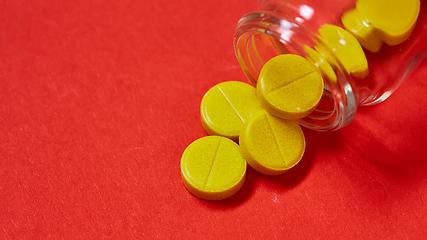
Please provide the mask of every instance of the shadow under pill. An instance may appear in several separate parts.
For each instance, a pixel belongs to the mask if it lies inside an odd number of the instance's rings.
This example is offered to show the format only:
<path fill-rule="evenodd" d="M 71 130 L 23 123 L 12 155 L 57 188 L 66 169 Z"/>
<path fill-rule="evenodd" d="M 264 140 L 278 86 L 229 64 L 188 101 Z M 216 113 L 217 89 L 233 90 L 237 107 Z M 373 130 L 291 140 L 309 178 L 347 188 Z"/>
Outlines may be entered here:
<path fill-rule="evenodd" d="M 276 176 L 272 176 L 262 175 L 264 179 L 270 183 L 269 187 L 275 190 L 282 190 L 286 191 L 296 186 L 303 181 L 309 173 L 312 167 L 318 156 L 319 149 L 327 149 L 327 151 L 333 151 L 342 147 L 339 140 L 339 132 L 326 132 L 328 133 L 314 131 L 309 129 L 303 128 L 304 133 L 306 141 L 306 147 L 304 155 L 298 164 L 287 172 L 283 174 Z"/>
<path fill-rule="evenodd" d="M 237 193 L 230 197 L 226 199 L 218 201 L 211 201 L 199 200 L 204 202 L 206 206 L 216 210 L 227 210 L 238 206 L 242 204 L 248 200 L 256 190 L 258 186 L 256 186 L 259 181 L 263 176 L 257 172 L 248 165 L 247 167 L 246 178 L 245 182 L 242 187 Z"/>
<path fill-rule="evenodd" d="M 286 173 L 276 176 L 270 176 L 262 174 L 253 169 L 250 165 L 247 165 L 246 179 L 241 189 L 234 195 L 226 199 L 218 201 L 207 201 L 200 199 L 197 200 L 207 207 L 217 210 L 228 210 L 236 207 L 247 201 L 257 190 L 263 182 L 267 182 L 267 187 L 275 191 L 286 191 L 291 189 L 296 186 L 304 180 L 310 171 L 317 156 L 318 149 L 327 149 L 329 152 L 341 148 L 339 133 L 335 132 L 328 133 L 318 132 L 304 128 L 303 129 L 306 140 L 306 149 L 303 157 L 300 162 Z"/>

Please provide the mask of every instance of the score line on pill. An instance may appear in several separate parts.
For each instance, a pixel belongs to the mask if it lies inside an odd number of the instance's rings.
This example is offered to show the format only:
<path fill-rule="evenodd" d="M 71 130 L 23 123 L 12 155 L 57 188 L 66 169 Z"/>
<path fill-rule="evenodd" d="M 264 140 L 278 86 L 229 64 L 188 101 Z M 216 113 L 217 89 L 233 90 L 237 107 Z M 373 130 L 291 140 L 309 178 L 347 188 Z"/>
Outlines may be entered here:
<path fill-rule="evenodd" d="M 219 136 L 208 136 L 199 139 L 190 144 L 183 153 L 180 164 L 181 170 L 181 177 L 186 188 L 195 196 L 205 200 L 221 200 L 230 197 L 240 190 L 245 180 L 247 163 L 243 158 L 239 146 L 233 141 L 227 138 Z"/>
<path fill-rule="evenodd" d="M 243 155 L 250 166 L 259 172 L 268 175 L 278 175 L 287 171 L 296 165 L 301 159 L 305 151 L 305 141 L 304 134 L 298 123 L 294 120 L 287 120 L 276 117 L 263 110 L 252 117 L 248 123 L 246 128 L 241 134 L 239 140 Z"/>
<path fill-rule="evenodd" d="M 324 85 L 322 77 L 306 59 L 297 55 L 287 54 L 283 54 L 270 59 L 263 67 L 260 73 L 256 88 L 258 96 L 262 106 L 269 112 L 274 115 L 281 118 L 294 120 L 302 118 L 310 114 L 315 109 L 323 94 L 323 89 Z"/>
<path fill-rule="evenodd" d="M 226 137 L 238 142 L 239 134 L 247 120 L 256 112 L 261 109 L 261 105 L 258 100 L 256 94 L 256 89 L 252 86 L 243 82 L 233 81 L 226 81 L 218 84 L 211 88 L 203 97 L 200 108 L 202 125 L 205 131 L 210 135 L 217 135 Z"/>

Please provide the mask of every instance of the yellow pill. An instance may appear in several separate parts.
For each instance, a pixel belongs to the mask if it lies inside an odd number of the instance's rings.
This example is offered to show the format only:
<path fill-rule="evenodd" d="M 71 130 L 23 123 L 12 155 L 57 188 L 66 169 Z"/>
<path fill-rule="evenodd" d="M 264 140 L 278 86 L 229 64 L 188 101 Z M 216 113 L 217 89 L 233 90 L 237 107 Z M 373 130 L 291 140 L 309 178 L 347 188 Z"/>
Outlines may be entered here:
<path fill-rule="evenodd" d="M 420 8 L 420 0 L 358 0 L 356 3 L 356 8 L 361 14 L 365 15 L 370 24 L 375 28 L 375 35 L 389 45 L 396 45 L 401 43 L 407 39 L 412 32 L 419 14 Z"/>
<path fill-rule="evenodd" d="M 333 51 L 336 57 L 342 64 L 346 71 L 359 78 L 364 78 L 369 72 L 367 60 L 363 50 L 360 44 L 356 38 L 351 34 L 345 30 L 341 28 L 334 25 L 326 24 L 319 29 L 319 33 L 323 38 L 325 44 L 329 49 Z M 315 47 L 317 51 L 323 55 L 330 63 L 336 65 L 336 63 L 327 51 L 324 50 L 321 45 Z"/>
<path fill-rule="evenodd" d="M 375 53 L 379 51 L 382 45 L 383 41 L 377 37 L 374 33 L 374 27 L 370 23 L 366 16 L 360 12 L 356 8 L 348 11 L 342 16 L 341 20 L 346 30 L 353 34 L 362 46 L 371 52 Z"/>
<path fill-rule="evenodd" d="M 276 117 L 264 111 L 260 111 L 254 115 L 248 123 L 246 128 L 240 136 L 239 140 L 243 156 L 251 167 L 260 172 L 267 175 L 278 175 L 287 171 L 293 167 L 299 162 L 303 155 L 305 150 L 305 140 L 303 132 L 298 123 L 294 120 L 287 120 Z"/>
<path fill-rule="evenodd" d="M 275 57 L 269 60 L 263 67 L 260 73 L 257 85 L 257 94 L 262 106 L 270 113 L 280 118 L 293 120 L 302 118 L 310 114 L 316 107 L 323 93 L 323 79 L 319 74 L 307 60 L 301 56 L 289 54 L 283 54 Z"/>
<path fill-rule="evenodd" d="M 202 126 L 209 135 L 217 135 L 226 137 L 231 139 L 237 141 L 240 132 L 244 125 L 253 113 L 261 109 L 261 106 L 256 95 L 256 89 L 252 86 L 243 82 L 233 81 L 226 82 L 223 82 L 211 88 L 204 96 L 201 103 L 201 116 Z"/>
<path fill-rule="evenodd" d="M 190 144 L 183 153 L 180 164 L 182 180 L 186 188 L 195 196 L 205 200 L 221 200 L 229 197 L 235 194 L 243 185 L 246 175 L 246 162 L 243 158 L 239 147 L 236 143 L 229 139 L 218 136 L 207 136 L 199 139 Z"/>

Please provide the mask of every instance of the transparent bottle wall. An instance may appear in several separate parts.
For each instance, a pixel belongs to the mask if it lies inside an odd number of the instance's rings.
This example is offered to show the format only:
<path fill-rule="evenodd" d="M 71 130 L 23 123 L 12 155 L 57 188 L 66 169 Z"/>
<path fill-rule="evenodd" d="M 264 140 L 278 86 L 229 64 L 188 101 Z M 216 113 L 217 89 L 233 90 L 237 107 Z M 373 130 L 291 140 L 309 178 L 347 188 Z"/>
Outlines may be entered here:
<path fill-rule="evenodd" d="M 375 104 L 383 101 L 390 96 L 426 56 L 427 38 L 425 0 L 421 1 L 419 13 L 417 20 L 407 39 L 401 43 L 391 46 L 384 42 L 377 53 L 363 48 L 363 53 L 368 63 L 369 71 L 365 76 L 350 73 L 334 50 L 319 33 L 319 29 L 327 23 L 345 29 L 341 20 L 342 16 L 349 11 L 355 8 L 355 0 L 330 0 L 326 1 L 308 0 L 268 0 L 259 2 L 259 9 L 242 17 L 236 29 L 234 43 L 236 55 L 243 70 L 250 81 L 255 85 L 262 66 L 272 57 L 285 53 L 297 54 L 307 58 L 317 68 L 324 78 L 325 86 L 324 94 L 316 110 L 306 118 L 299 120 L 301 124 L 309 128 L 321 131 L 329 131 L 338 129 L 347 125 L 354 119 L 358 106 Z M 322 54 L 328 56 L 327 60 L 313 57 L 312 51 L 322 49 Z M 321 61 L 328 61 L 331 68 L 330 72 Z M 339 43 L 345 47 L 347 43 L 339 38 Z"/>

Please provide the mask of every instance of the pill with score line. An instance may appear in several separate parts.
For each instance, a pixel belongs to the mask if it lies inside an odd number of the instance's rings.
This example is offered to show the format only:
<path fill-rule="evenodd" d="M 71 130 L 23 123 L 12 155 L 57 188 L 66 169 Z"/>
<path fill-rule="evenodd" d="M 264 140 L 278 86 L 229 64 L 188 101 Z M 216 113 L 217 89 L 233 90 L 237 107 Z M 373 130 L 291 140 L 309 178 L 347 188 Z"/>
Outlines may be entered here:
<path fill-rule="evenodd" d="M 256 90 L 252 85 L 237 81 L 227 81 L 218 84 L 211 88 L 203 97 L 200 108 L 202 125 L 205 131 L 210 135 L 216 135 L 226 137 L 238 142 L 238 136 L 244 125 L 254 113 L 261 109 L 261 105 L 258 100 L 256 94 Z"/>
<path fill-rule="evenodd" d="M 247 124 L 246 128 L 241 134 L 239 139 L 242 153 L 244 157 L 250 166 L 259 172 L 268 175 L 278 175 L 284 173 L 296 165 L 301 159 L 305 151 L 305 141 L 304 134 L 298 123 L 294 120 L 287 120 L 276 117 L 263 110 L 255 114 Z"/>
<path fill-rule="evenodd" d="M 243 157 L 239 146 L 233 141 L 227 138 L 219 136 L 208 136 L 196 140 L 189 145 L 185 150 L 182 156 L 180 165 L 181 169 L 181 176 L 184 184 L 188 191 L 197 197 L 206 200 L 221 200 L 230 197 L 240 190 L 245 181 L 247 164 Z"/>
<path fill-rule="evenodd" d="M 321 76 L 307 60 L 301 56 L 289 54 L 283 54 L 270 59 L 263 67 L 260 73 L 256 88 L 258 97 L 262 106 L 270 113 L 280 118 L 294 120 L 302 118 L 310 114 L 316 107 L 322 96 L 324 84 Z"/>

